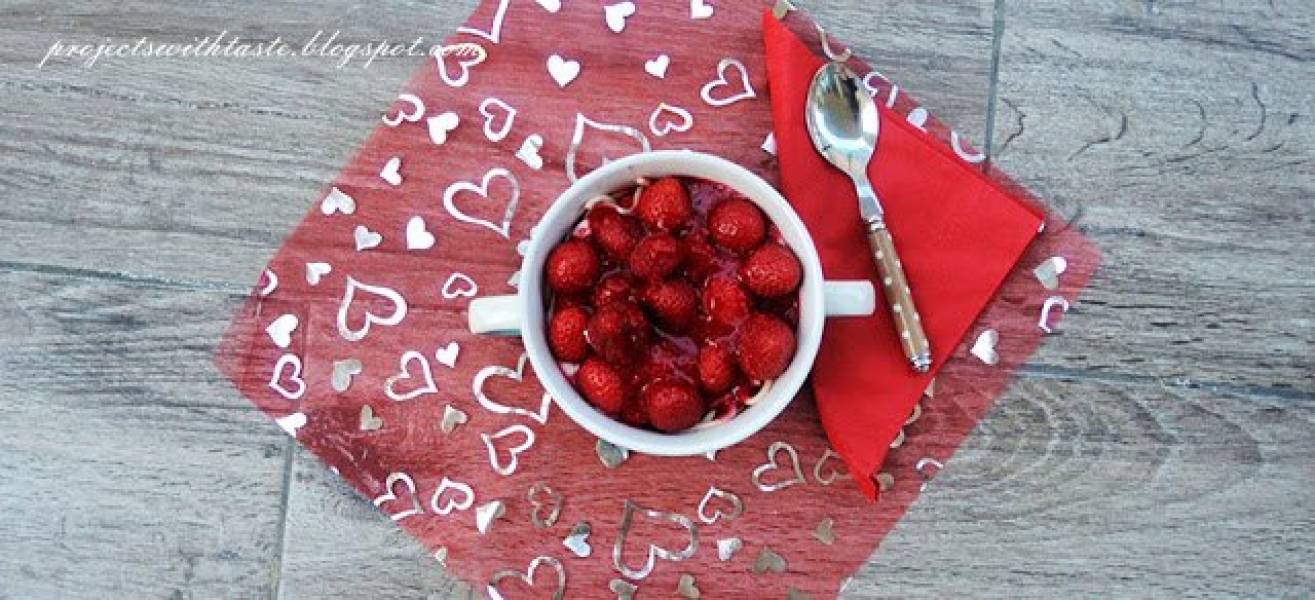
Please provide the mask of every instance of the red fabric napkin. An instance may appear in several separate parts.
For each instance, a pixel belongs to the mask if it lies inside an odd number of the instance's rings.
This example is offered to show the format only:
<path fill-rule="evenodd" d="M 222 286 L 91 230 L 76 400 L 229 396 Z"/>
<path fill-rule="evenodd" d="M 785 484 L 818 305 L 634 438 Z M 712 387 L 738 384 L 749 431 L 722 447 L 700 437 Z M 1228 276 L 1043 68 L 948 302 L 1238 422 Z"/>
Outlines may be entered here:
<path fill-rule="evenodd" d="M 934 362 L 930 373 L 914 374 L 903 354 L 884 300 L 873 317 L 828 320 L 811 383 L 826 434 L 869 497 L 877 494 L 873 478 L 915 404 L 1037 234 L 1043 219 L 1034 206 L 1005 192 L 962 157 L 927 134 L 917 117 L 907 118 L 880 102 L 881 128 L 877 151 L 868 172 L 884 207 L 931 344 Z M 813 148 L 803 115 L 807 92 L 816 70 L 826 63 L 768 11 L 763 16 L 766 59 L 783 194 L 792 202 L 817 243 L 825 276 L 830 279 L 871 279 L 880 291 L 875 265 L 862 232 L 854 187 L 848 177 L 825 161 Z"/>

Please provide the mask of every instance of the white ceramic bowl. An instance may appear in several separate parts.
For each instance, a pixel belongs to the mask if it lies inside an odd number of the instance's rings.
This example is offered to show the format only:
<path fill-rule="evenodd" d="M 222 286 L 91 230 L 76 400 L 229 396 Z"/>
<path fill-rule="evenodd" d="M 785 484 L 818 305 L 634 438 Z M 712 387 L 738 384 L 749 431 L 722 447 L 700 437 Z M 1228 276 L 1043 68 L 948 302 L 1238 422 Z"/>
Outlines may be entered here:
<path fill-rule="evenodd" d="M 870 315 L 875 308 L 875 291 L 869 281 L 825 282 L 817 253 L 807 229 L 787 202 L 771 185 L 742 167 L 719 157 L 690 151 L 659 151 L 634 155 L 608 163 L 578 180 L 555 201 L 537 226 L 522 265 L 518 296 L 478 298 L 469 307 L 470 328 L 475 333 L 519 333 L 539 380 L 563 412 L 591 433 L 620 447 L 648 454 L 667 456 L 695 456 L 734 445 L 762 429 L 790 403 L 802 385 L 817 354 L 826 316 Z M 791 364 L 759 401 L 732 419 L 716 425 L 668 434 L 631 427 L 598 411 L 579 395 L 563 374 L 546 341 L 545 286 L 542 280 L 546 258 L 554 246 L 565 239 L 584 215 L 588 200 L 634 184 L 640 178 L 654 179 L 666 176 L 688 176 L 724 183 L 758 205 L 774 223 L 803 266 L 796 354 Z"/>

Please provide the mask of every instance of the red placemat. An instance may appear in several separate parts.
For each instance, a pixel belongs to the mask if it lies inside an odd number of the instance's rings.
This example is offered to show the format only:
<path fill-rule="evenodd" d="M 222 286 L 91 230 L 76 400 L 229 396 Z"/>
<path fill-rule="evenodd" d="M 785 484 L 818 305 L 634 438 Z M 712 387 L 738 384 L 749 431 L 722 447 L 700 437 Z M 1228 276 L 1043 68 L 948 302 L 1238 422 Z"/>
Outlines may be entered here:
<path fill-rule="evenodd" d="M 594 439 L 546 402 L 514 339 L 473 337 L 466 332 L 464 309 L 472 296 L 514 292 L 518 243 L 570 179 L 604 160 L 646 148 L 689 148 L 725 156 L 775 181 L 775 159 L 761 147 L 771 128 L 757 1 L 645 3 L 632 11 L 576 3 L 484 1 L 450 43 L 477 45 L 425 63 L 386 110 L 382 122 L 277 253 L 222 343 L 217 361 L 239 390 L 376 505 L 443 558 L 451 572 L 481 588 L 501 574 L 532 572 L 536 591 L 554 588 L 560 572 L 569 597 L 603 597 L 630 584 L 651 595 L 673 595 L 685 573 L 704 594 L 783 596 L 791 589 L 818 597 L 834 595 L 914 499 L 924 479 L 953 451 L 1004 385 L 1008 369 L 1024 360 L 1040 340 L 1035 318 L 1046 292 L 1029 270 L 1032 264 L 1059 253 L 1069 259 L 1059 292 L 1072 299 L 1095 267 L 1095 254 L 1077 233 L 1055 221 L 1010 278 L 981 321 L 999 331 L 998 364 L 990 368 L 958 349 L 902 447 L 887 460 L 895 485 L 875 506 L 859 493 L 828 449 L 811 397 L 804 393 L 769 429 L 711 459 L 633 456 L 613 470 L 600 463 Z M 589 523 L 586 558 L 562 544 L 574 527 Z M 497 589 L 510 598 L 524 585 L 518 576 L 498 578 Z M 928 134 L 947 140 L 946 129 L 926 114 Z M 623 581 L 652 556 L 652 574 Z M 552 526 L 537 527 L 550 512 L 556 498 L 562 503 Z M 692 548 L 690 557 L 676 562 L 660 556 Z M 895 108 L 908 115 L 911 98 Z"/>

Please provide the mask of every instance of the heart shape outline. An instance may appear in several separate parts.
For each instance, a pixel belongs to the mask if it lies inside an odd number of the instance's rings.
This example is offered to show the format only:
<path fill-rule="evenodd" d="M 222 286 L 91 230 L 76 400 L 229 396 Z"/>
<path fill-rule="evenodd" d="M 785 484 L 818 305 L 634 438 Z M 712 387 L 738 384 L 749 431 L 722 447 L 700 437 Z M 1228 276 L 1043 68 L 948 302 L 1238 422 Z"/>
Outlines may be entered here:
<path fill-rule="evenodd" d="M 461 297 L 475 297 L 478 293 L 478 286 L 470 276 L 460 272 L 454 272 L 448 278 L 440 290 L 442 297 L 449 300 Z M 458 283 L 463 283 L 468 286 L 464 289 L 458 289 L 453 286 Z"/>
<path fill-rule="evenodd" d="M 356 342 L 365 338 L 373 324 L 384 326 L 394 326 L 402 322 L 406 316 L 408 307 L 404 298 L 397 292 L 387 287 L 370 285 L 357 281 L 354 277 L 348 276 L 343 296 L 338 309 L 336 322 L 339 334 L 348 341 Z M 360 329 L 351 329 L 346 322 L 349 310 L 356 297 L 357 290 L 383 297 L 391 301 L 395 307 L 392 315 L 381 317 L 367 310 L 364 322 Z"/>
<path fill-rule="evenodd" d="M 497 233 L 504 238 L 510 240 L 510 230 L 511 222 L 517 208 L 521 191 L 520 183 L 509 170 L 496 166 L 485 173 L 479 186 L 467 181 L 457 181 L 448 186 L 444 193 L 443 200 L 444 206 L 448 213 L 458 221 L 489 229 Z M 455 196 L 462 192 L 472 192 L 488 199 L 491 182 L 498 178 L 509 180 L 512 187 L 511 197 L 506 204 L 500 226 L 490 221 L 471 216 L 457 208 L 455 204 Z"/>
<path fill-rule="evenodd" d="M 832 484 L 838 479 L 850 479 L 853 477 L 847 472 L 842 472 L 838 469 L 832 467 L 828 476 L 824 477 L 822 471 L 823 466 L 833 458 L 838 458 L 840 457 L 828 446 L 823 454 L 815 464 L 813 468 L 813 476 L 815 481 L 821 485 L 828 486 Z"/>
<path fill-rule="evenodd" d="M 527 499 L 531 506 L 531 521 L 536 529 L 546 529 L 554 526 L 560 515 L 565 498 L 558 492 L 543 482 L 537 482 L 527 491 Z M 538 497 L 545 494 L 549 497 L 551 503 L 545 504 Z M 549 507 L 547 515 L 543 515 L 541 510 L 545 507 Z"/>
<path fill-rule="evenodd" d="M 697 507 L 697 515 L 702 522 L 708 525 L 712 525 L 720 519 L 728 521 L 733 521 L 742 515 L 744 508 L 743 502 L 738 495 L 711 485 Z M 706 513 L 710 501 L 714 498 L 718 498 L 724 500 L 730 504 L 732 510 L 728 513 L 724 512 L 719 508 L 714 508 L 712 515 Z"/>
<path fill-rule="evenodd" d="M 431 369 L 427 359 L 423 353 L 413 350 L 407 350 L 399 360 L 399 366 L 400 372 L 385 379 L 384 390 L 385 396 L 396 402 L 407 401 L 426 394 L 438 393 L 438 389 L 433 377 Z M 397 382 L 411 379 L 415 377 L 410 373 L 409 362 L 418 361 L 423 375 L 424 385 L 403 393 L 398 393 L 394 387 Z"/>
<path fill-rule="evenodd" d="M 753 470 L 751 479 L 756 488 L 765 493 L 770 493 L 799 484 L 806 484 L 806 479 L 802 470 L 797 451 L 789 443 L 778 441 L 770 445 L 767 451 L 768 462 L 761 465 Z M 762 475 L 770 471 L 782 468 L 777 461 L 777 455 L 782 451 L 786 452 L 790 459 L 795 477 L 772 484 L 765 484 L 762 480 Z"/>
<path fill-rule="evenodd" d="M 434 514 L 446 516 L 455 511 L 465 511 L 471 508 L 475 500 L 475 494 L 471 486 L 465 483 L 452 480 L 444 476 L 432 495 L 430 501 L 430 509 Z M 464 495 L 464 499 L 459 502 L 450 497 L 445 504 L 440 505 L 440 501 L 445 491 L 454 490 Z"/>
<path fill-rule="evenodd" d="M 534 432 L 524 425 L 514 424 L 494 434 L 481 433 L 480 436 L 486 447 L 488 455 L 489 463 L 494 472 L 504 476 L 509 476 L 515 473 L 519 465 L 518 460 L 519 455 L 528 450 L 533 446 L 536 440 Z M 499 453 L 495 441 L 515 434 L 521 434 L 525 439 L 522 443 L 507 450 L 508 460 L 504 465 L 499 459 Z"/>
<path fill-rule="evenodd" d="M 514 577 L 519 579 L 528 586 L 534 587 L 535 573 L 540 565 L 547 564 L 553 568 L 557 576 L 557 586 L 552 596 L 552 600 L 563 600 L 565 596 L 566 580 L 566 574 L 564 566 L 555 558 L 548 556 L 540 556 L 533 559 L 524 573 L 513 569 L 505 569 L 497 571 L 491 576 L 485 591 L 492 600 L 503 600 L 503 596 L 495 589 L 499 583 L 507 578 Z"/>
<path fill-rule="evenodd" d="M 644 508 L 630 500 L 625 500 L 622 517 L 618 529 L 617 537 L 614 543 L 612 557 L 613 567 L 624 576 L 632 580 L 641 580 L 647 577 L 655 567 L 657 558 L 672 561 L 679 561 L 691 558 L 698 549 L 698 528 L 692 520 L 680 514 Z M 672 522 L 686 529 L 689 534 L 689 543 L 684 550 L 673 552 L 657 545 L 649 543 L 645 566 L 637 570 L 629 568 L 622 559 L 625 543 L 636 511 L 647 518 Z"/>
<path fill-rule="evenodd" d="M 527 354 L 521 353 L 515 370 L 499 365 L 486 366 L 479 371 L 472 382 L 472 391 L 480 405 L 491 413 L 502 415 L 513 414 L 527 417 L 543 425 L 547 424 L 552 404 L 552 396 L 545 391 L 542 396 L 539 411 L 535 413 L 521 408 L 508 406 L 494 401 L 484 392 L 483 387 L 486 381 L 493 377 L 501 377 L 511 379 L 518 383 L 524 383 L 524 372 L 528 359 Z"/>
<path fill-rule="evenodd" d="M 743 100 L 756 98 L 757 94 L 752 86 L 747 68 L 740 60 L 727 57 L 720 61 L 717 68 L 718 78 L 706 84 L 701 88 L 700 96 L 707 104 L 717 107 L 724 107 Z M 726 76 L 727 69 L 733 66 L 739 71 L 740 81 L 744 90 L 724 98 L 714 98 L 712 94 L 713 90 L 725 86 L 729 86 L 730 82 Z"/>
<path fill-rule="evenodd" d="M 418 122 L 423 116 L 426 110 L 424 102 L 417 96 L 409 93 L 404 93 L 399 95 L 395 102 L 404 102 L 411 105 L 411 111 L 399 110 L 395 118 L 390 118 L 388 113 L 385 113 L 382 118 L 384 123 L 389 127 L 395 128 L 399 126 L 404 122 Z"/>
<path fill-rule="evenodd" d="M 477 36 L 492 42 L 495 46 L 500 40 L 501 31 L 510 0 L 501 0 L 494 16 L 493 22 L 488 30 L 482 30 L 471 27 L 464 26 L 458 27 L 457 31 Z"/>
<path fill-rule="evenodd" d="M 471 42 L 463 42 L 445 46 L 431 53 L 434 57 L 436 69 L 440 77 L 447 86 L 457 88 L 464 87 L 469 81 L 472 68 L 484 62 L 488 55 L 486 50 L 481 45 Z M 454 78 L 449 72 L 448 58 L 455 58 L 457 67 L 461 69 L 460 74 Z"/>
<path fill-rule="evenodd" d="M 396 484 L 400 482 L 405 484 L 410 494 L 412 508 L 389 515 L 390 519 L 395 522 L 414 515 L 424 513 L 423 508 L 417 496 L 415 481 L 407 474 L 403 472 L 394 472 L 387 476 L 385 482 L 385 492 L 372 500 L 374 506 L 382 510 L 383 504 L 400 499 L 393 491 Z"/>
<path fill-rule="evenodd" d="M 656 137 L 664 137 L 673 132 L 680 133 L 689 131 L 694 125 L 693 115 L 687 110 L 678 106 L 669 105 L 662 101 L 651 114 L 648 121 L 650 130 Z M 659 119 L 665 115 L 673 115 L 680 120 L 679 124 L 673 117 L 659 124 Z"/>
<path fill-rule="evenodd" d="M 583 144 L 586 127 L 597 131 L 622 134 L 639 142 L 642 148 L 641 152 L 649 152 L 653 149 L 648 139 L 643 133 L 636 129 L 625 125 L 613 125 L 592 120 L 577 112 L 575 125 L 565 161 L 568 178 L 571 183 L 578 181 L 580 175 L 577 171 L 576 164 L 579 149 Z"/>
<path fill-rule="evenodd" d="M 287 400 L 299 400 L 305 393 L 307 386 L 302 374 L 302 360 L 294 354 L 284 354 L 277 359 L 268 385 Z M 293 392 L 283 385 L 283 369 L 290 365 L 293 371 L 287 380 L 296 384 L 297 391 Z"/>
<path fill-rule="evenodd" d="M 489 97 L 482 101 L 478 108 L 478 112 L 485 117 L 483 129 L 485 135 L 488 140 L 495 143 L 500 142 L 506 138 L 510 133 L 514 124 L 518 111 L 508 103 L 496 97 Z M 490 112 L 490 108 L 495 106 L 503 111 L 503 120 L 500 127 L 496 130 L 492 127 L 497 116 Z"/>
<path fill-rule="evenodd" d="M 258 292 L 261 297 L 267 297 L 277 289 L 279 284 L 279 278 L 272 269 L 265 269 L 263 272 L 263 276 L 266 283 Z"/>

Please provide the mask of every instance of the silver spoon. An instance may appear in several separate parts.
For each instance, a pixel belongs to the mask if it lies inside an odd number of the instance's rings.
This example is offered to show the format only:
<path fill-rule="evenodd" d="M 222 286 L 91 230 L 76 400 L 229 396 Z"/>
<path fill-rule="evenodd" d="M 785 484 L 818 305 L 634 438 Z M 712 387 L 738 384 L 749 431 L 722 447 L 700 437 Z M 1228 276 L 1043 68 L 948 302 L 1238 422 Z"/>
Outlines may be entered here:
<path fill-rule="evenodd" d="M 880 115 L 877 106 L 863 88 L 860 78 L 841 62 L 831 61 L 817 72 L 810 88 L 806 110 L 806 120 L 810 136 L 818 152 L 832 164 L 851 177 L 857 190 L 860 213 L 871 251 L 876 262 L 893 320 L 900 335 L 901 346 L 913 369 L 918 372 L 926 372 L 931 366 L 930 346 L 918 313 L 892 237 L 885 224 L 884 211 L 867 175 L 867 168 L 876 150 L 880 128 Z"/>

